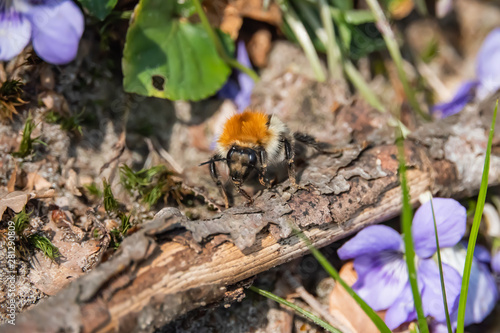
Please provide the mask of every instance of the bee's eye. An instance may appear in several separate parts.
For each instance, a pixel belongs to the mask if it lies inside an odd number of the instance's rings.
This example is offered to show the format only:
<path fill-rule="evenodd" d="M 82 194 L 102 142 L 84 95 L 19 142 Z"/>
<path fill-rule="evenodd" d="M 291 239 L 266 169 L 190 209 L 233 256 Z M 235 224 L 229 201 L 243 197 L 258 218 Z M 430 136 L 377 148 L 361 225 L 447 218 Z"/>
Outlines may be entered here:
<path fill-rule="evenodd" d="M 250 151 L 249 154 L 249 162 L 251 165 L 255 165 L 257 161 L 257 157 L 255 151 Z"/>
<path fill-rule="evenodd" d="M 229 151 L 227 155 L 227 159 L 228 161 L 231 160 L 232 155 L 236 152 L 236 148 L 234 147 L 232 147 Z"/>

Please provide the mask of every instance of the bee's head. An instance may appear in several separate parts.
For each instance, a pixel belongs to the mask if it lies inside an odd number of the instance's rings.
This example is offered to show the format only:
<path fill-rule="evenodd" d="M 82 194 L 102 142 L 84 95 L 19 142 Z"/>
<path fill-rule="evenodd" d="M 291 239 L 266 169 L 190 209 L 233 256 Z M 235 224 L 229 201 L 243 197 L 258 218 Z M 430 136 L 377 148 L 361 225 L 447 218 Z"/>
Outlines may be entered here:
<path fill-rule="evenodd" d="M 244 148 L 236 146 L 233 146 L 229 151 L 227 155 L 227 162 L 229 169 L 229 173 L 232 180 L 236 185 L 242 185 L 245 180 L 247 179 L 251 171 L 256 167 L 257 161 L 257 153 L 254 149 L 250 148 Z"/>

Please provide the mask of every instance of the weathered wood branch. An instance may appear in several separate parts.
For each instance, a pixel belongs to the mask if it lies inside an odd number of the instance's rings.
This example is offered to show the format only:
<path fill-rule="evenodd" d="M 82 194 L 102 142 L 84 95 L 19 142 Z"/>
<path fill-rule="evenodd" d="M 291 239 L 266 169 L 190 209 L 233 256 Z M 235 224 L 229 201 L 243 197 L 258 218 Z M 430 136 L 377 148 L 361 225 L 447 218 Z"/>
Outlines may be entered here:
<path fill-rule="evenodd" d="M 341 158 L 325 155 L 316 155 L 301 167 L 300 183 L 313 185 L 310 191 L 292 191 L 286 182 L 258 196 L 253 207 L 240 206 L 229 209 L 210 220 L 188 221 L 178 210 L 171 208 L 162 211 L 140 231 L 126 239 L 114 257 L 54 296 L 18 317 L 15 326 L 2 326 L 2 332 L 130 332 L 151 332 L 187 312 L 210 303 L 237 296 L 240 291 L 237 284 L 259 273 L 308 253 L 307 247 L 291 230 L 292 225 L 300 227 L 317 247 L 322 247 L 347 236 L 367 225 L 386 220 L 399 214 L 401 206 L 401 190 L 399 186 L 397 152 L 391 128 L 382 128 L 388 119 L 379 120 L 382 115 L 358 105 L 338 111 L 336 126 L 351 128 L 352 142 Z M 442 121 L 423 125 L 412 133 L 405 146 L 410 190 L 413 203 L 417 203 L 419 195 L 429 190 L 436 195 L 459 197 L 476 193 L 479 187 L 487 140 L 491 103 L 487 103 L 485 107 L 469 107 L 458 116 Z M 490 184 L 499 184 L 500 174 L 500 155 L 495 148 L 491 161 Z"/>

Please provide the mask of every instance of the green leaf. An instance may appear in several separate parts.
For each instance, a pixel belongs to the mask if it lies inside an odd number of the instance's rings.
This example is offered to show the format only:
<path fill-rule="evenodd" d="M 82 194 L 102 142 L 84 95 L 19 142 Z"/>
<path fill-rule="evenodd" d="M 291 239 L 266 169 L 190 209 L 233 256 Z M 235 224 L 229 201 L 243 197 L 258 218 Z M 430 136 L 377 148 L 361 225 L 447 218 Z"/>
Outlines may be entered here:
<path fill-rule="evenodd" d="M 173 2 L 176 2 L 175 12 L 182 17 L 187 18 L 196 13 L 196 8 L 192 0 L 180 0 L 176 1 Z"/>
<path fill-rule="evenodd" d="M 476 209 L 470 234 L 465 263 L 461 290 L 459 303 L 457 325 L 457 333 L 463 333 L 468 290 L 473 257 L 476 242 L 482 217 L 486 196 L 488 184 L 491 151 L 498 106 L 498 100 L 497 100 L 493 115 L 486 152 L 481 184 L 478 196 Z"/>
<path fill-rule="evenodd" d="M 88 10 L 91 15 L 97 18 L 102 21 L 108 16 L 117 4 L 118 0 L 78 0 L 83 7 Z"/>
<path fill-rule="evenodd" d="M 224 84 L 231 73 L 231 69 L 218 54 L 215 45 L 201 24 L 194 24 L 177 19 L 176 2 L 160 0 L 142 0 L 136 8 L 135 17 L 127 33 L 122 65 L 124 74 L 124 87 L 126 91 L 148 96 L 178 100 L 199 100 L 212 95 Z"/>

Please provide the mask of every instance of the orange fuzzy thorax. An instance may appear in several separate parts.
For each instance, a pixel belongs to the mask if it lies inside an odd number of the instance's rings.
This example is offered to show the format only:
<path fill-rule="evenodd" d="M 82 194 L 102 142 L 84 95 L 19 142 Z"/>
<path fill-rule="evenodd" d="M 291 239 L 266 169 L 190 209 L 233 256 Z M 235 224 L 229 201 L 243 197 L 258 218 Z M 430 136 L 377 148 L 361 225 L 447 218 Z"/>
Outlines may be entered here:
<path fill-rule="evenodd" d="M 245 146 L 265 145 L 269 141 L 271 134 L 269 131 L 268 124 L 269 119 L 267 115 L 260 112 L 244 111 L 243 113 L 235 115 L 228 119 L 224 126 L 224 128 L 222 133 L 218 140 L 218 145 L 223 148 L 227 148 L 234 144 Z"/>

